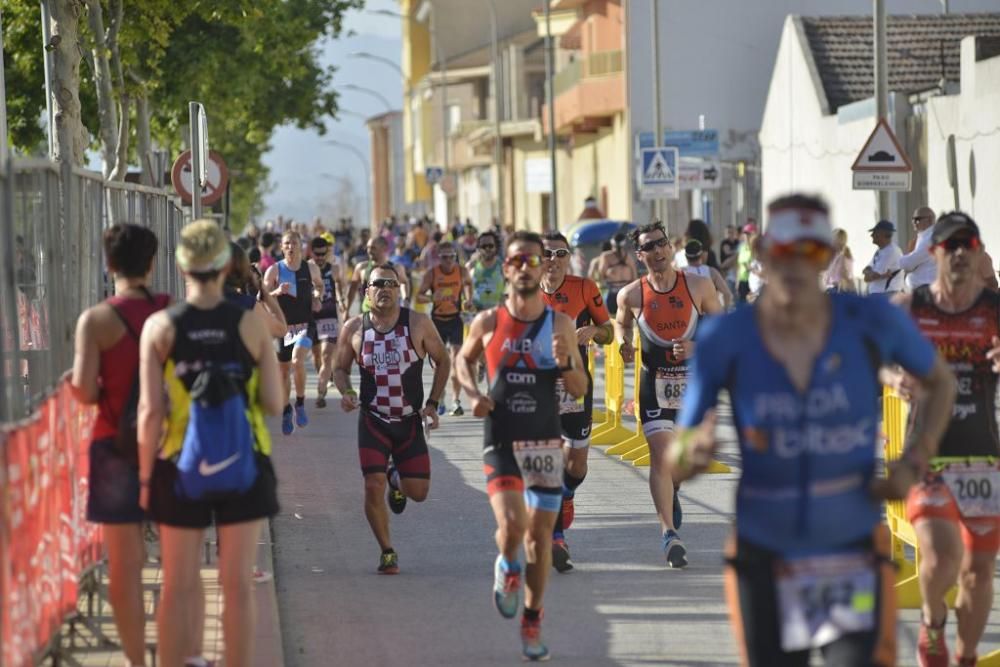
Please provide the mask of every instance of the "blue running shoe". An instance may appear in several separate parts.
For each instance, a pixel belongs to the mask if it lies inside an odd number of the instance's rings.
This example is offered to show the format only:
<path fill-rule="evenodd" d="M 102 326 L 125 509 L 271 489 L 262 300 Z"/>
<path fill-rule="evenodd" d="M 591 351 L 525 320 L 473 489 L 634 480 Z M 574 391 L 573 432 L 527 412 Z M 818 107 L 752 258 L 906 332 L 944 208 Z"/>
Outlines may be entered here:
<path fill-rule="evenodd" d="M 446 408 L 443 402 L 438 405 L 438 415 L 440 416 L 444 416 L 446 412 Z"/>
<path fill-rule="evenodd" d="M 673 507 L 672 516 L 675 530 L 679 530 L 681 527 L 683 519 L 683 511 L 679 499 L 679 485 L 675 485 L 673 496 Z"/>
<path fill-rule="evenodd" d="M 307 426 L 309 422 L 308 417 L 306 413 L 305 404 L 301 405 L 295 405 L 295 411 L 296 425 L 301 428 Z"/>
<path fill-rule="evenodd" d="M 282 433 L 287 436 L 292 434 L 294 430 L 293 415 L 293 411 L 291 405 L 286 405 L 282 415 Z"/>
<path fill-rule="evenodd" d="M 522 617 L 521 628 L 522 650 L 523 659 L 526 661 L 548 661 L 551 657 L 548 649 L 541 637 L 541 620 L 537 619 L 532 621 Z"/>
<path fill-rule="evenodd" d="M 495 579 L 493 592 L 494 604 L 500 614 L 505 618 L 515 618 L 520 605 L 521 585 L 522 576 L 520 564 L 516 563 L 514 568 L 508 569 L 503 568 L 503 554 L 497 556 L 495 563 Z"/>
<path fill-rule="evenodd" d="M 681 541 L 677 532 L 673 530 L 668 530 L 663 537 L 663 550 L 669 567 L 675 569 L 682 569 L 687 567 L 688 563 L 686 555 L 686 549 Z"/>

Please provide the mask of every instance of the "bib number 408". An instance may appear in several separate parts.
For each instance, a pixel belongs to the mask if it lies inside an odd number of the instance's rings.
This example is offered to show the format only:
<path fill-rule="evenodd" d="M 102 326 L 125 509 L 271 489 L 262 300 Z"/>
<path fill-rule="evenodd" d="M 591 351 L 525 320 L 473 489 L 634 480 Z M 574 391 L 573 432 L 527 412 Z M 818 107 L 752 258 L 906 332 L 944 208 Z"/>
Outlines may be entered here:
<path fill-rule="evenodd" d="M 528 455 L 524 456 L 521 466 L 524 472 L 537 473 L 550 473 L 554 471 L 555 467 L 554 456 L 550 454 L 544 455 L 540 454 Z"/>

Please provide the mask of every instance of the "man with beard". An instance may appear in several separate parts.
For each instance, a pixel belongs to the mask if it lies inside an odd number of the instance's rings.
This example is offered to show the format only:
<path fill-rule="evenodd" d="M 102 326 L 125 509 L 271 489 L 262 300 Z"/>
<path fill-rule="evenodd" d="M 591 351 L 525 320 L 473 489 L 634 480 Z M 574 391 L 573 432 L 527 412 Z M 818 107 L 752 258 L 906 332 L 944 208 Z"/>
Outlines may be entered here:
<path fill-rule="evenodd" d="M 333 379 L 342 396 L 341 406 L 347 412 L 360 408 L 358 441 L 360 462 L 365 484 L 365 515 L 381 550 L 377 571 L 381 574 L 395 574 L 399 572 L 398 556 L 391 543 L 386 503 L 396 515 L 404 511 L 408 498 L 421 503 L 429 492 L 430 463 L 423 421 L 428 420 L 430 430 L 438 427 L 437 405 L 444 391 L 450 369 L 450 359 L 436 330 L 428 317 L 399 305 L 399 281 L 395 266 L 383 264 L 372 269 L 365 288 L 366 298 L 372 305 L 369 312 L 353 317 L 346 322 L 337 348 Z M 425 356 L 430 356 L 435 365 L 430 397 L 424 404 L 422 372 Z M 350 370 L 357 359 L 361 379 L 360 394 L 351 387 Z"/>
<path fill-rule="evenodd" d="M 542 603 L 550 565 L 552 532 L 562 503 L 563 457 L 556 383 L 562 379 L 566 393 L 578 398 L 587 392 L 587 379 L 577 345 L 573 321 L 545 305 L 540 288 L 543 242 L 537 234 L 521 231 L 511 234 L 505 253 L 504 274 L 511 287 L 503 304 L 476 316 L 458 359 L 459 380 L 472 400 L 473 415 L 485 418 L 484 464 L 490 501 L 497 522 L 496 541 L 500 553 L 495 561 L 493 595 L 494 604 L 503 618 L 513 618 L 519 609 L 522 574 L 519 550 L 524 543 L 527 565 L 525 575 L 526 591 L 521 627 L 522 650 L 525 660 L 547 660 L 550 652 L 541 637 Z M 485 352 L 489 390 L 486 396 L 479 391 L 475 376 L 476 364 Z"/>
<path fill-rule="evenodd" d="M 541 281 L 543 299 L 554 310 L 570 317 L 576 328 L 576 340 L 587 377 L 587 390 L 585 396 L 578 398 L 570 397 L 557 382 L 560 416 L 566 461 L 563 477 L 563 501 L 553 534 L 552 557 L 554 567 L 560 572 L 569 572 L 573 567 L 564 533 L 574 521 L 574 494 L 586 477 L 593 409 L 593 383 L 588 366 L 587 347 L 591 342 L 604 346 L 613 340 L 614 330 L 597 285 L 590 279 L 577 277 L 569 274 L 571 252 L 567 238 L 558 232 L 550 232 L 544 236 L 543 262 L 544 270 Z"/>
<path fill-rule="evenodd" d="M 649 275 L 631 283 L 619 292 L 616 323 L 621 342 L 621 356 L 627 364 L 634 361 L 633 322 L 638 321 L 642 355 L 642 363 L 636 411 L 650 450 L 650 491 L 662 528 L 664 554 L 669 568 L 687 567 L 686 549 L 678 534 L 682 518 L 677 487 L 670 471 L 666 453 L 673 439 L 676 417 L 687 381 L 688 361 L 694 353 L 694 335 L 702 315 L 718 314 L 722 310 L 714 287 L 709 279 L 676 271 L 669 240 L 661 223 L 655 222 L 632 231 L 632 242 L 638 257 L 648 268 Z"/>
<path fill-rule="evenodd" d="M 340 298 L 343 294 L 342 276 L 339 261 L 332 254 L 332 245 L 325 236 L 318 236 L 311 241 L 312 255 L 322 277 L 324 288 L 320 309 L 316 314 L 313 329 L 316 340 L 313 350 L 318 369 L 316 408 L 325 408 L 327 388 L 332 372 L 333 357 L 338 337 L 339 310 L 343 304 Z"/>
<path fill-rule="evenodd" d="M 478 237 L 475 257 L 468 262 L 466 268 L 470 271 L 473 287 L 472 303 L 476 311 L 480 312 L 498 305 L 504 298 L 505 283 L 501 263 L 498 257 L 500 241 L 498 235 L 492 231 L 485 231 Z"/>
<path fill-rule="evenodd" d="M 370 275 L 374 267 L 386 264 L 388 255 L 388 243 L 383 237 L 377 236 L 368 240 L 366 246 L 368 259 L 357 263 L 352 273 L 345 310 L 348 315 L 357 295 L 365 291 L 370 279 Z M 410 286 L 404 268 L 391 264 L 400 284 L 400 305 L 409 303 L 410 293 Z M 361 306 L 361 313 L 367 313 L 371 305 L 365 292 Z"/>

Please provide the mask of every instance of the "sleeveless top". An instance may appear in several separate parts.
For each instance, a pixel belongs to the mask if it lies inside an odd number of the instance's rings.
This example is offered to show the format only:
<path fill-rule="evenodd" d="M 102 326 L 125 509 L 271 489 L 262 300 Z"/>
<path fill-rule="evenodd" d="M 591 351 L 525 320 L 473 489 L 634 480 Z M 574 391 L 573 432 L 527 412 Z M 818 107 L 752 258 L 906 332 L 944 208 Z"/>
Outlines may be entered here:
<path fill-rule="evenodd" d="M 389 330 L 382 332 L 375 328 L 370 313 L 364 313 L 363 319 L 361 349 L 358 360 L 361 378 L 359 400 L 363 409 L 385 421 L 399 421 L 419 413 L 423 405 L 423 358 L 417 353 L 410 336 L 410 308 L 401 308 L 397 321 Z"/>
<path fill-rule="evenodd" d="M 553 310 L 567 315 L 572 319 L 576 328 L 592 325 L 601 325 L 610 322 L 610 316 L 606 308 L 598 287 L 593 280 L 576 276 L 566 275 L 563 282 L 554 292 L 550 294 L 542 290 L 542 297 Z M 587 346 L 578 346 L 584 365 L 584 370 L 589 374 Z"/>
<path fill-rule="evenodd" d="M 923 334 L 933 343 L 948 363 L 957 378 L 958 388 L 952 417 L 941 441 L 938 455 L 944 457 L 975 456 L 1000 456 L 1000 442 L 996 412 L 996 395 L 998 378 L 985 354 L 992 348 L 992 338 L 1000 335 L 1000 296 L 987 289 L 983 290 L 970 308 L 960 313 L 947 313 L 936 305 L 929 286 L 925 285 L 913 291 L 911 312 Z"/>
<path fill-rule="evenodd" d="M 308 264 L 305 260 L 302 260 L 299 269 L 293 272 L 284 260 L 278 263 L 279 271 L 279 283 L 289 283 L 291 287 L 288 293 L 277 296 L 277 301 L 284 315 L 288 325 L 308 323 L 312 320 L 312 279 Z"/>
<path fill-rule="evenodd" d="M 473 302 L 476 309 L 481 310 L 497 306 L 504 297 L 505 280 L 503 274 L 501 261 L 497 259 L 493 267 L 486 268 L 481 261 L 477 260 L 472 271 L 473 287 Z"/>
<path fill-rule="evenodd" d="M 561 375 L 553 351 L 554 311 L 548 306 L 537 320 L 523 321 L 515 318 L 503 304 L 496 308 L 496 325 L 492 336 L 485 349 L 486 371 L 495 408 L 485 419 L 485 442 L 487 446 L 509 444 L 516 440 L 545 440 L 561 437 L 561 426 L 556 384 Z"/>
<path fill-rule="evenodd" d="M 242 389 L 247 406 L 247 414 L 255 442 L 254 449 L 264 455 L 270 455 L 271 449 L 270 437 L 259 402 L 259 368 L 239 334 L 240 321 L 246 312 L 240 305 L 224 300 L 210 310 L 200 309 L 187 302 L 178 303 L 167 310 L 175 329 L 174 343 L 164 367 L 164 377 L 169 396 L 169 410 L 166 429 L 161 448 L 162 458 L 172 458 L 180 453 L 189 417 L 191 400 L 190 390 L 199 373 L 210 365 L 222 367 Z"/>
<path fill-rule="evenodd" d="M 432 269 L 431 287 L 432 291 L 432 317 L 439 319 L 452 319 L 459 314 L 462 301 L 462 277 L 461 266 L 455 265 L 450 273 L 445 273 L 438 265 Z"/>
<path fill-rule="evenodd" d="M 139 342 L 127 329 L 114 345 L 100 353 L 98 384 L 99 388 L 98 412 L 92 435 L 93 440 L 111 438 L 117 435 L 121 415 L 131 394 L 139 364 Z M 167 294 L 150 294 L 144 298 L 130 298 L 122 296 L 112 296 L 105 302 L 115 307 L 127 321 L 136 335 L 140 335 L 146 319 L 169 304 L 171 297 Z"/>
<path fill-rule="evenodd" d="M 678 271 L 672 288 L 666 292 L 658 292 L 650 283 L 647 276 L 641 278 L 642 301 L 638 323 L 641 345 L 643 367 L 647 370 L 682 365 L 686 362 L 675 359 L 672 349 L 674 341 L 683 339 L 688 340 L 692 338 L 698 325 L 700 314 L 694 304 L 683 272 Z"/>
<path fill-rule="evenodd" d="M 320 267 L 320 271 L 324 286 L 324 291 L 321 303 L 321 308 L 315 315 L 316 319 L 338 319 L 337 304 L 337 291 L 336 284 L 333 278 L 333 264 L 327 261 L 324 266 Z"/>

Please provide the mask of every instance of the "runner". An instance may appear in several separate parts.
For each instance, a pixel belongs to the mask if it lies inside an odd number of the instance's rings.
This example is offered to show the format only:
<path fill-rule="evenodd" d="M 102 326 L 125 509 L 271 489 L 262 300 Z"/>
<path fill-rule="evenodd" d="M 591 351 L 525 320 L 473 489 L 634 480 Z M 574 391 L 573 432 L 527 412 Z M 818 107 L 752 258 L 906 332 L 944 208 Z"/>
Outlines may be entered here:
<path fill-rule="evenodd" d="M 417 291 L 416 299 L 418 303 L 432 303 L 431 318 L 444 342 L 448 347 L 452 364 L 455 365 L 464 337 L 464 323 L 460 313 L 473 310 L 472 281 L 468 270 L 456 263 L 457 255 L 453 242 L 439 242 L 438 247 L 439 264 L 426 272 Z M 465 414 L 460 401 L 460 384 L 457 374 L 453 368 L 451 381 L 454 398 L 454 406 L 450 414 L 455 417 Z M 439 407 L 439 414 L 444 414 L 445 408 L 443 402 Z"/>
<path fill-rule="evenodd" d="M 321 236 L 312 239 L 311 246 L 313 258 L 320 272 L 324 287 L 319 311 L 315 315 L 313 328 L 318 344 L 314 346 L 314 356 L 319 357 L 316 408 L 325 408 L 328 383 L 332 373 L 334 355 L 338 336 L 339 310 L 344 304 L 338 296 L 343 294 L 343 286 L 339 262 L 331 255 L 332 249 L 329 240 Z"/>
<path fill-rule="evenodd" d="M 920 556 L 918 572 L 923 603 L 923 616 L 918 643 L 918 663 L 923 667 L 976 665 L 976 653 L 993 603 L 993 579 L 1000 540 L 1000 473 L 997 466 L 1000 450 L 996 412 L 997 373 L 1000 367 L 1000 296 L 986 288 L 979 269 L 983 251 L 978 227 L 967 215 L 958 212 L 942 215 L 933 226 L 928 240 L 935 266 L 927 270 L 936 276 L 930 284 L 897 296 L 895 300 L 909 310 L 922 332 L 933 342 L 958 378 L 958 395 L 951 420 L 930 467 L 931 472 L 908 494 L 907 513 L 916 533 Z M 955 614 L 957 622 L 956 664 L 949 662 L 944 630 L 947 617 L 946 594 L 957 581 L 959 588 Z M 912 398 L 913 381 L 903 373 L 896 373 L 892 380 L 906 398 Z"/>
<path fill-rule="evenodd" d="M 500 552 L 495 562 L 494 603 L 503 618 L 513 618 L 518 612 L 522 576 L 519 549 L 524 542 L 526 559 L 524 610 L 521 623 L 522 652 L 525 660 L 547 660 L 551 655 L 541 636 L 543 596 L 549 573 L 552 533 L 562 500 L 563 462 L 556 384 L 562 378 L 567 393 L 578 398 L 586 394 L 587 380 L 577 346 L 575 329 L 570 319 L 546 306 L 540 291 L 543 242 L 537 234 L 521 231 L 512 233 L 507 244 L 504 266 L 505 277 L 512 288 L 502 305 L 479 314 L 474 320 L 457 362 L 462 385 L 472 400 L 473 415 L 485 418 L 484 465 L 490 502 L 497 522 L 496 541 Z M 475 365 L 485 352 L 490 393 L 480 394 L 475 378 Z"/>
<path fill-rule="evenodd" d="M 500 242 L 497 234 L 492 231 L 486 231 L 479 235 L 476 248 L 476 257 L 467 263 L 466 268 L 470 273 L 473 286 L 472 302 L 477 313 L 497 305 L 504 299 L 505 284 L 502 267 L 498 255 Z"/>
<path fill-rule="evenodd" d="M 721 308 L 715 289 L 709 280 L 696 275 L 687 275 L 674 269 L 669 240 L 661 223 L 655 222 L 632 231 L 632 242 L 638 257 L 647 267 L 650 274 L 629 284 L 618 293 L 618 312 L 616 323 L 621 344 L 621 355 L 626 363 L 634 362 L 633 323 L 638 318 L 642 357 L 642 371 L 639 384 L 636 411 L 650 450 L 650 491 L 662 528 L 664 554 L 669 568 L 687 567 L 687 551 L 678 534 L 683 518 L 678 495 L 679 487 L 672 478 L 666 453 L 673 439 L 676 415 L 687 382 L 688 362 L 695 349 L 694 334 L 703 315 L 721 313 Z"/>
<path fill-rule="evenodd" d="M 609 313 L 612 317 L 616 317 L 618 304 L 617 297 L 620 290 L 638 278 L 638 272 L 635 260 L 627 251 L 625 247 L 627 237 L 623 232 L 613 236 L 611 249 L 603 252 L 599 256 L 590 277 L 605 287 L 605 300 Z"/>
<path fill-rule="evenodd" d="M 718 270 L 705 263 L 706 253 L 701 242 L 693 238 L 686 243 L 684 251 L 686 264 L 682 269 L 684 273 L 696 275 L 710 280 L 716 291 L 724 310 L 729 310 L 732 304 L 733 296 L 726 281 Z"/>
<path fill-rule="evenodd" d="M 381 550 L 377 571 L 381 574 L 395 574 L 399 572 L 398 556 L 391 543 L 385 496 L 391 510 L 398 515 L 404 510 L 408 498 L 420 503 L 428 496 L 430 477 L 430 460 L 424 432 L 424 419 L 428 420 L 428 428 L 435 429 L 438 425 L 437 406 L 444 391 L 450 369 L 450 360 L 439 335 L 427 316 L 399 305 L 399 283 L 394 265 L 384 264 L 372 269 L 365 297 L 372 305 L 370 312 L 349 319 L 344 326 L 334 365 L 333 381 L 342 395 L 341 406 L 347 413 L 360 407 L 358 447 L 365 488 L 365 514 Z M 424 403 L 422 374 L 424 356 L 430 356 L 435 366 L 430 398 Z M 350 370 L 356 360 L 361 376 L 360 397 L 351 385 Z"/>
<path fill-rule="evenodd" d="M 566 461 L 562 482 L 562 505 L 553 533 L 552 556 L 553 566 L 560 572 L 569 572 L 573 566 L 564 533 L 574 521 L 574 494 L 586 477 L 593 412 L 593 384 L 588 365 L 587 347 L 591 342 L 601 345 L 610 343 L 614 336 L 613 326 L 597 285 L 590 279 L 569 275 L 571 256 L 568 240 L 559 232 L 551 232 L 544 237 L 543 263 L 544 269 L 541 280 L 542 297 L 549 307 L 570 317 L 576 329 L 576 338 L 587 379 L 587 391 L 583 397 L 575 398 L 566 395 L 561 382 L 557 382 L 563 441 Z"/>
<path fill-rule="evenodd" d="M 368 299 L 366 286 L 369 282 L 371 272 L 373 268 L 387 263 L 388 251 L 388 243 L 383 237 L 376 237 L 369 240 L 366 244 L 368 259 L 357 263 L 352 271 L 345 310 L 346 316 L 350 315 L 351 308 L 357 295 L 362 292 L 361 314 L 370 311 L 370 303 Z M 410 288 L 405 269 L 393 264 L 393 269 L 400 284 L 400 305 L 408 305 L 410 298 Z"/>
<path fill-rule="evenodd" d="M 289 436 L 296 426 L 305 427 L 308 423 L 304 402 L 306 378 L 306 360 L 314 341 L 307 334 L 314 312 L 319 310 L 324 287 L 319 268 L 314 264 L 303 259 L 300 238 L 297 232 L 289 231 L 282 236 L 281 245 L 284 256 L 282 260 L 268 269 L 264 277 L 264 289 L 277 299 L 289 328 L 283 338 L 278 340 L 276 345 L 286 404 L 282 416 L 282 433 Z M 293 369 L 295 390 L 294 423 L 291 396 L 292 379 L 290 375 Z"/>
<path fill-rule="evenodd" d="M 903 498 L 947 426 L 954 398 L 954 379 L 947 366 L 902 311 L 852 294 L 825 294 L 818 279 L 832 256 L 832 232 L 826 205 L 820 200 L 795 194 L 772 202 L 761 249 L 769 286 L 753 305 L 707 321 L 698 336 L 698 347 L 679 420 L 680 430 L 669 457 L 678 479 L 686 479 L 707 468 L 717 447 L 714 410 L 721 389 L 728 391 L 738 435 L 743 474 L 737 492 L 735 530 L 727 545 L 726 595 L 737 640 L 745 665 L 807 667 L 812 648 L 821 648 L 826 665 L 844 667 L 895 665 L 896 635 L 895 577 L 886 526 L 881 523 L 880 498 Z M 883 364 L 899 364 L 922 378 L 921 427 L 908 442 L 903 459 L 889 465 L 888 479 L 876 476 L 879 417 L 877 370 Z"/>

